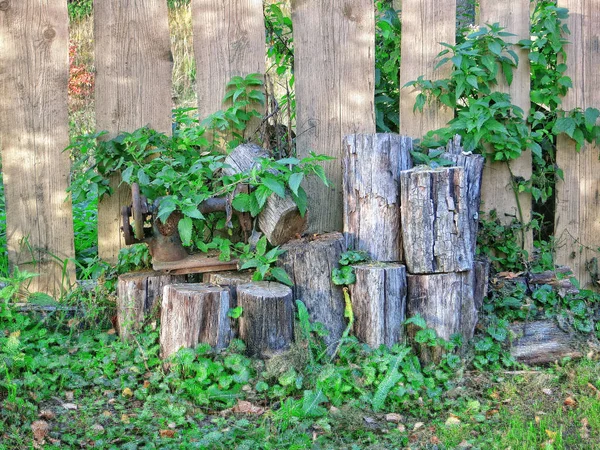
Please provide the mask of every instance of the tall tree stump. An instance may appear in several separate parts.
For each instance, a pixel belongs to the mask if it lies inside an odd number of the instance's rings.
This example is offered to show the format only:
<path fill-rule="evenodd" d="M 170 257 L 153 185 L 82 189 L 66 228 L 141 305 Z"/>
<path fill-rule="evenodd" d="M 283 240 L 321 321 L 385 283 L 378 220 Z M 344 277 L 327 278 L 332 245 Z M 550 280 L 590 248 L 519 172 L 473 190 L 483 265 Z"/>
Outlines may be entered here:
<path fill-rule="evenodd" d="M 162 301 L 160 343 L 162 357 L 167 358 L 183 347 L 194 347 L 200 343 L 209 343 L 216 351 L 227 347 L 231 338 L 231 328 L 228 313 L 230 306 L 229 288 L 202 283 L 197 284 L 174 284 L 165 286 Z"/>
<path fill-rule="evenodd" d="M 146 319 L 152 312 L 155 307 L 159 310 L 163 293 L 163 289 L 165 285 L 185 281 L 185 277 L 152 271 L 143 271 L 125 274 L 118 277 L 117 297 L 117 315 L 118 331 L 122 340 L 129 340 L 133 332 L 138 331 L 141 327 Z"/>
<path fill-rule="evenodd" d="M 455 334 L 460 333 L 466 341 L 473 337 L 473 325 L 476 321 L 477 312 L 474 301 L 473 271 L 465 272 L 407 276 L 408 287 L 407 316 L 412 317 L 418 314 L 425 319 L 428 327 L 434 329 L 439 337 L 448 340 Z M 443 353 L 438 347 L 421 347 L 420 352 L 420 358 L 425 362 L 439 361 Z M 418 328 L 411 324 L 406 330 L 409 340 L 413 341 Z"/>
<path fill-rule="evenodd" d="M 467 189 L 463 168 L 458 167 L 432 169 L 418 168 L 401 172 L 401 220 L 405 259 L 408 271 L 413 274 L 459 272 L 472 269 L 474 257 L 468 213 Z"/>
<path fill-rule="evenodd" d="M 367 252 L 374 261 L 402 261 L 402 246 L 400 212 L 400 171 L 412 168 L 412 161 L 410 153 L 412 149 L 412 138 L 390 134 L 354 134 L 344 137 L 344 176 L 343 180 L 344 196 L 344 234 L 348 248 Z"/>
<path fill-rule="evenodd" d="M 353 265 L 357 281 L 349 287 L 354 315 L 354 334 L 361 341 L 366 343 L 372 348 L 377 348 L 383 344 L 389 347 L 401 341 L 403 336 L 402 329 L 405 316 L 407 289 L 405 266 L 397 263 L 376 263 Z"/>
<path fill-rule="evenodd" d="M 342 289 L 333 283 L 331 277 L 332 270 L 337 267 L 341 255 L 346 249 L 344 237 L 340 232 L 318 235 L 313 238 L 305 238 L 294 240 L 281 247 L 287 252 L 279 257 L 278 266 L 284 268 L 294 283 L 293 292 L 294 299 L 300 299 L 306 306 L 312 322 L 320 322 L 330 334 L 323 339 L 330 350 L 334 351 L 335 345 L 341 337 L 346 326 L 344 319 L 345 302 Z"/>
<path fill-rule="evenodd" d="M 250 356 L 256 356 L 264 358 L 268 358 L 280 352 L 288 349 L 293 339 L 293 318 L 294 312 L 292 297 L 292 290 L 288 287 L 279 283 L 271 282 L 254 282 L 246 284 L 239 285 L 237 291 L 238 303 L 243 309 L 242 315 L 239 320 L 239 336 L 247 344 L 247 351 Z"/>

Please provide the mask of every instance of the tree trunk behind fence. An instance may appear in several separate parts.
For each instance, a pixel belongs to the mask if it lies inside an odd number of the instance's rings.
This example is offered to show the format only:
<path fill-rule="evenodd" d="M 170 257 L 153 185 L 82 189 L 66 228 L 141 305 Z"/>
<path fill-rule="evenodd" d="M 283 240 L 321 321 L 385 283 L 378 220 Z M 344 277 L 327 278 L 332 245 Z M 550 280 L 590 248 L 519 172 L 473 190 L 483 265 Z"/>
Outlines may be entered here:
<path fill-rule="evenodd" d="M 341 2 L 331 2 L 318 0 L 292 1 L 294 29 L 295 63 L 295 86 L 297 106 L 297 147 L 300 157 L 308 156 L 311 151 L 326 154 L 337 159 L 323 163 L 326 173 L 333 186 L 327 187 L 316 177 L 306 181 L 305 185 L 311 207 L 308 230 L 312 233 L 342 230 L 343 203 L 342 180 L 342 137 L 352 133 L 375 133 L 374 102 L 374 9 L 372 0 L 345 0 Z"/>
<path fill-rule="evenodd" d="M 173 57 L 171 53 L 167 3 L 160 0 L 150 0 L 143 2 L 143 6 L 137 2 L 124 2 L 117 0 L 94 0 L 95 61 L 96 73 L 95 99 L 97 130 L 107 130 L 110 139 L 122 132 L 130 132 L 147 125 L 163 133 L 171 133 L 171 86 Z M 100 257 L 112 263 L 116 263 L 119 251 L 125 244 L 120 229 L 121 225 L 120 208 L 131 203 L 130 188 L 125 184 L 119 187 L 120 175 L 113 175 L 110 180 L 115 194 L 100 201 L 98 216 L 98 245 Z"/>
<path fill-rule="evenodd" d="M 558 179 L 556 187 L 555 231 L 556 243 L 556 263 L 572 267 L 574 274 L 583 287 L 600 289 L 600 255 L 597 250 L 600 246 L 600 164 L 597 147 L 587 144 L 577 153 L 574 141 L 562 134 L 557 141 L 557 163 L 564 173 L 564 180 Z M 558 6 L 568 8 L 570 13 L 566 22 L 571 32 L 566 50 L 568 54 L 568 68 L 565 74 L 571 78 L 573 86 L 564 98 L 563 107 L 566 111 L 575 108 L 600 107 L 600 81 L 599 77 L 600 57 L 598 37 L 600 26 L 600 6 L 597 0 L 558 0 Z"/>
<path fill-rule="evenodd" d="M 10 265 L 41 275 L 31 280 L 28 290 L 44 292 L 57 297 L 75 281 L 74 265 L 66 261 L 74 255 L 72 207 L 66 192 L 69 180 L 69 154 L 62 151 L 69 143 L 67 94 L 68 76 L 68 19 L 66 2 L 59 0 L 47 0 L 43 2 L 0 1 L 0 139 L 2 150 L 2 168 L 6 202 L 8 254 Z"/>
<path fill-rule="evenodd" d="M 411 152 L 412 148 L 412 139 L 392 134 L 353 134 L 345 137 L 344 142 L 344 234 L 348 248 L 367 252 L 372 259 L 379 261 L 400 261 L 403 259 L 400 216 L 400 171 L 412 168 Z"/>

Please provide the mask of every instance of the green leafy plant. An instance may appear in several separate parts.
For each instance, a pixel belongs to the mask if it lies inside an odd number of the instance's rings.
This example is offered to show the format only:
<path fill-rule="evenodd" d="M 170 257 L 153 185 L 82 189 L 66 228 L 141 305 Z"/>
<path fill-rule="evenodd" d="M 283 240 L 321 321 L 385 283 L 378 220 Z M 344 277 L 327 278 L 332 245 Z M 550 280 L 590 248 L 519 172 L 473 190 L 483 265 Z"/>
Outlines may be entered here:
<path fill-rule="evenodd" d="M 250 249 L 249 245 L 244 246 L 244 253 L 240 256 L 241 262 L 240 270 L 255 268 L 256 270 L 253 276 L 253 280 L 257 281 L 264 280 L 275 280 L 290 286 L 293 284 L 285 270 L 279 267 L 275 267 L 278 257 L 286 251 L 276 247 L 267 251 L 267 239 L 263 235 L 258 241 L 253 252 Z"/>

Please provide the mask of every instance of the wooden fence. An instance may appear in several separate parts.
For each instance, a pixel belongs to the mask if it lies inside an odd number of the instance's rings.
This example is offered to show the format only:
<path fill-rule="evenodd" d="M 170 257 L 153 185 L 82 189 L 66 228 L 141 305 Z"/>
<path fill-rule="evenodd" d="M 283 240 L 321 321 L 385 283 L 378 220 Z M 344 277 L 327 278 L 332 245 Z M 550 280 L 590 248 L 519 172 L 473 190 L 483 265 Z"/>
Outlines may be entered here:
<path fill-rule="evenodd" d="M 69 162 L 63 150 L 68 142 L 67 84 L 68 80 L 68 20 L 65 0 L 28 1 L 0 0 L 0 140 L 6 197 L 8 248 L 11 263 L 42 273 L 33 289 L 55 293 L 67 278 L 73 279 L 73 265 L 60 263 L 74 256 L 71 203 L 65 201 Z M 312 232 L 340 231 L 342 223 L 341 157 L 343 136 L 354 132 L 374 132 L 374 19 L 373 0 L 293 0 L 297 113 L 297 148 L 300 156 L 315 150 L 338 158 L 325 166 L 334 188 L 309 184 Z M 96 114 L 98 130 L 108 130 L 109 137 L 147 124 L 163 132 L 171 132 L 171 55 L 166 0 L 104 0 L 95 2 L 96 88 Z M 192 0 L 199 111 L 203 116 L 219 109 L 225 83 L 233 76 L 265 71 L 262 0 Z M 571 140 L 561 138 L 557 157 L 566 179 L 558 186 L 556 232 L 559 243 L 557 263 L 571 265 L 584 284 L 591 279 L 584 268 L 600 244 L 600 169 L 596 150 L 587 147 L 578 155 Z M 403 2 L 401 83 L 405 83 L 423 74 L 433 77 L 441 74 L 432 70 L 441 42 L 453 42 L 456 31 L 455 1 L 411 0 Z M 575 86 L 565 103 L 567 107 L 599 106 L 599 52 L 600 0 L 559 0 L 559 5 L 571 8 L 570 75 Z M 520 39 L 528 35 L 529 0 L 480 0 L 481 22 L 500 22 Z M 122 244 L 119 229 L 119 207 L 129 201 L 127 190 L 118 190 L 115 196 L 102 202 L 99 209 L 99 250 L 101 257 L 114 262 Z M 516 203 L 505 166 L 490 164 L 486 170 L 484 186 L 484 209 L 497 208 L 500 217 L 507 221 L 516 216 Z M 414 92 L 401 90 L 401 132 L 417 139 L 429 130 L 444 126 L 454 112 L 432 104 L 423 114 L 413 114 Z M 529 109 L 529 72 L 526 55 L 521 55 L 521 64 L 511 87 L 507 87 L 517 105 Z M 512 167 L 514 174 L 528 178 L 531 173 L 531 155 L 526 152 Z M 526 221 L 531 215 L 531 200 L 525 193 L 520 200 Z M 531 250 L 531 237 L 524 244 Z"/>

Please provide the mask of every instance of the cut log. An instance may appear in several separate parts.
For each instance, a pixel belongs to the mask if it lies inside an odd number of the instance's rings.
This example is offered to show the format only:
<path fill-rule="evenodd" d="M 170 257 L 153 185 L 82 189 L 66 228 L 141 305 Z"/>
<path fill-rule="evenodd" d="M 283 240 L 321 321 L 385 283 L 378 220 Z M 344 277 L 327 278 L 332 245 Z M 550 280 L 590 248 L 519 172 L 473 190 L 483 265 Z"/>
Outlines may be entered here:
<path fill-rule="evenodd" d="M 467 190 L 463 168 L 458 167 L 432 169 L 428 168 L 417 168 L 401 172 L 401 212 L 402 231 L 405 259 L 408 271 L 413 274 L 459 272 L 473 269 L 474 256 L 468 214 Z"/>
<path fill-rule="evenodd" d="M 118 333 L 122 340 L 129 340 L 133 332 L 138 331 L 142 326 L 147 318 L 153 311 L 156 307 L 157 313 L 160 308 L 164 285 L 186 281 L 184 276 L 178 276 L 152 271 L 142 271 L 125 274 L 118 277 L 117 297 L 117 319 Z"/>
<path fill-rule="evenodd" d="M 353 265 L 357 281 L 349 287 L 354 315 L 354 335 L 361 341 L 367 344 L 372 348 L 377 348 L 382 344 L 389 347 L 401 341 L 403 337 L 402 329 L 405 318 L 407 288 L 406 281 L 406 269 L 404 265 L 393 263 L 376 263 Z"/>
<path fill-rule="evenodd" d="M 293 322 L 294 310 L 292 298 L 292 290 L 288 287 L 279 283 L 271 282 L 254 282 L 240 285 L 237 289 L 238 303 L 243 309 L 242 315 L 239 320 L 239 337 L 246 343 L 248 355 L 257 357 L 269 358 L 288 349 L 293 339 Z"/>
<path fill-rule="evenodd" d="M 252 280 L 252 273 L 246 272 L 228 271 L 230 272 L 208 273 L 204 274 L 202 282 L 217 285 L 222 287 L 226 287 L 229 289 L 230 299 L 230 307 L 233 308 L 237 306 L 237 287 L 242 284 L 250 283 Z"/>
<path fill-rule="evenodd" d="M 472 338 L 474 325 L 477 321 L 477 313 L 474 302 L 473 271 L 466 272 L 407 276 L 408 291 L 407 308 L 407 318 L 419 315 L 427 321 L 427 326 L 435 330 L 438 337 L 448 340 L 455 334 L 461 334 L 465 342 Z M 438 347 L 429 347 L 416 345 L 414 338 L 418 328 L 411 324 L 406 331 L 408 338 L 415 346 L 422 361 L 426 363 L 439 361 L 444 352 Z"/>
<path fill-rule="evenodd" d="M 287 252 L 280 256 L 277 264 L 287 272 L 294 284 L 292 288 L 294 299 L 300 299 L 306 306 L 312 322 L 318 322 L 324 325 L 329 334 L 323 339 L 331 352 L 335 351 L 335 345 L 341 337 L 346 326 L 344 318 L 345 303 L 342 289 L 333 283 L 331 277 L 332 270 L 337 267 L 341 255 L 346 249 L 343 235 L 336 232 L 317 236 L 313 238 L 306 238 L 294 240 L 281 247 Z"/>
<path fill-rule="evenodd" d="M 570 268 L 561 265 L 554 270 L 545 271 L 540 273 L 531 273 L 529 276 L 529 285 L 542 285 L 546 284 L 550 285 L 558 291 L 560 295 L 564 296 L 567 294 L 575 294 L 579 293 L 579 289 L 572 283 L 571 278 L 574 276 Z"/>
<path fill-rule="evenodd" d="M 525 323 L 515 323 L 509 328 L 517 337 L 512 343 L 511 354 L 516 360 L 522 363 L 530 365 L 540 365 L 552 363 L 566 357 L 575 358 L 580 358 L 583 354 L 578 350 L 581 346 L 581 342 L 573 335 L 560 329 L 554 321 L 548 320 L 544 320 Z"/>
<path fill-rule="evenodd" d="M 412 138 L 390 134 L 353 134 L 345 137 L 344 142 L 345 153 L 343 174 L 344 200 L 344 232 L 347 248 L 367 252 L 374 261 L 402 261 L 402 247 L 400 213 L 400 171 L 412 168 L 412 161 L 410 153 L 412 149 Z"/>
<path fill-rule="evenodd" d="M 229 288 L 202 283 L 197 284 L 174 284 L 165 286 L 162 302 L 160 344 L 162 357 L 167 358 L 183 347 L 192 348 L 201 343 L 207 343 L 217 351 L 228 347 L 231 337 L 231 326 L 228 314 L 230 306 Z"/>
<path fill-rule="evenodd" d="M 297 206 L 290 196 L 282 198 L 275 194 L 271 194 L 267 200 L 263 209 L 258 216 L 258 225 L 271 244 L 277 246 L 289 241 L 305 231 L 307 224 L 307 215 L 302 216 Z M 255 144 L 244 144 L 237 147 L 226 157 L 224 162 L 228 166 L 222 170 L 225 175 L 232 175 L 248 171 L 260 165 L 258 158 L 270 158 L 269 152 Z"/>
<path fill-rule="evenodd" d="M 470 234 L 471 248 L 471 252 L 475 255 L 479 221 L 479 214 L 481 202 L 481 193 L 482 181 L 485 159 L 482 155 L 472 154 L 465 154 L 461 145 L 461 138 L 457 135 L 453 140 L 449 142 L 446 148 L 446 152 L 441 155 L 441 158 L 452 161 L 453 165 L 464 169 L 466 189 L 467 190 L 468 222 Z"/>

